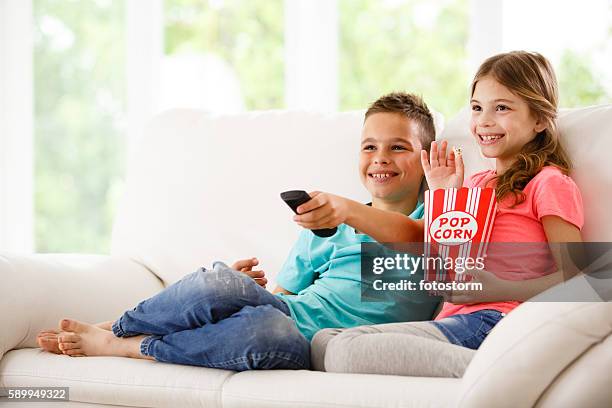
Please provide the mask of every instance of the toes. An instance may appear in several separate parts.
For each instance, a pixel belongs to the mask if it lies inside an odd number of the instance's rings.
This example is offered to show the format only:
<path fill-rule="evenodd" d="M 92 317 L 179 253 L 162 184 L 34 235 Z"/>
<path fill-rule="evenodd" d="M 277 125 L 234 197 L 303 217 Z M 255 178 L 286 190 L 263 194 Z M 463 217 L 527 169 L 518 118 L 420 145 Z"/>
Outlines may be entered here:
<path fill-rule="evenodd" d="M 44 336 L 52 335 L 56 335 L 60 333 L 59 330 L 55 329 L 42 329 L 38 334 L 39 337 Z"/>
<path fill-rule="evenodd" d="M 53 344 L 57 344 L 58 342 L 58 341 L 57 337 L 41 337 L 37 339 L 37 341 L 39 345 L 43 344 L 46 345 Z"/>
<path fill-rule="evenodd" d="M 63 352 L 77 348 L 80 348 L 81 344 L 81 338 L 78 334 L 72 333 L 62 332 L 58 337 L 58 348 Z"/>
<path fill-rule="evenodd" d="M 57 343 L 58 341 L 58 340 L 57 336 L 48 336 L 44 337 L 38 337 L 37 340 L 38 343 L 44 342 L 45 343 Z"/>
<path fill-rule="evenodd" d="M 80 341 L 81 337 L 77 334 L 73 333 L 63 333 L 58 336 L 58 341 L 62 343 L 72 343 Z"/>
<path fill-rule="evenodd" d="M 56 340 L 57 342 L 58 336 L 56 335 L 40 335 L 42 336 L 37 336 L 36 340 L 39 341 L 43 339 L 50 340 Z"/>
<path fill-rule="evenodd" d="M 69 349 L 62 352 L 66 355 L 67 355 L 75 357 L 79 356 L 84 356 L 83 351 L 83 350 L 79 348 L 74 348 L 76 349 Z"/>
<path fill-rule="evenodd" d="M 71 350 L 78 349 L 80 349 L 81 345 L 80 343 L 59 343 L 59 349 L 63 351 L 64 352 Z"/>
<path fill-rule="evenodd" d="M 62 319 L 60 322 L 60 326 L 63 331 L 72 332 L 81 332 L 86 331 L 88 325 L 79 321 L 70 319 Z"/>
<path fill-rule="evenodd" d="M 40 348 L 46 351 L 57 354 L 61 354 L 61 350 L 59 349 L 59 345 L 56 338 L 40 338 L 38 342 Z"/>
<path fill-rule="evenodd" d="M 54 342 L 50 339 L 42 338 L 38 338 L 37 340 L 37 344 L 38 344 L 40 348 L 48 348 Z"/>

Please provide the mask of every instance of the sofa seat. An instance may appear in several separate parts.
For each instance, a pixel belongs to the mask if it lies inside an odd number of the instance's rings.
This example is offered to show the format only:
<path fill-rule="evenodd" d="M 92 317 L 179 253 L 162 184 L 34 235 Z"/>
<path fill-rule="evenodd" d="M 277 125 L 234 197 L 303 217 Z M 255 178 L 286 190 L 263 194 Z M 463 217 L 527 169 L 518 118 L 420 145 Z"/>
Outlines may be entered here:
<path fill-rule="evenodd" d="M 461 379 L 449 378 L 435 378 L 326 373 L 302 370 L 295 372 L 277 371 L 243 372 L 228 378 L 223 388 L 223 407 L 228 408 L 260 408 L 291 407 L 309 408 L 320 407 L 337 408 L 360 407 L 366 408 L 387 407 L 449 407 L 455 405 L 460 389 Z"/>
<path fill-rule="evenodd" d="M 97 406 L 172 407 L 208 407 L 265 408 L 286 406 L 313 407 L 388 407 L 392 406 L 413 407 L 448 407 L 457 399 L 460 380 L 447 378 L 430 378 L 324 373 L 303 370 L 290 372 L 283 370 L 236 373 L 232 371 L 168 364 L 146 360 L 127 359 L 112 357 L 80 358 L 55 355 L 31 348 L 8 352 L 0 362 L 4 387 L 34 387 L 39 386 L 70 387 L 71 404 L 76 402 L 102 404 Z"/>

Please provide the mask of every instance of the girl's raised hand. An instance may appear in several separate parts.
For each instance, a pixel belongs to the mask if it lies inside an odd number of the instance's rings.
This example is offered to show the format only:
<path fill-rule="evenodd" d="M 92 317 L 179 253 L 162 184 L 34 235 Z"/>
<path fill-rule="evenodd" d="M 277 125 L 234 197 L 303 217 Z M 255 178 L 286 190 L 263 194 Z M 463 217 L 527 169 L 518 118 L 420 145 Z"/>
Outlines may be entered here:
<path fill-rule="evenodd" d="M 431 190 L 451 188 L 462 188 L 464 177 L 464 164 L 460 149 L 454 150 L 452 148 L 447 157 L 447 141 L 442 141 L 438 148 L 438 144 L 435 140 L 431 145 L 429 160 L 425 150 L 421 150 L 421 161 L 425 176 Z"/>

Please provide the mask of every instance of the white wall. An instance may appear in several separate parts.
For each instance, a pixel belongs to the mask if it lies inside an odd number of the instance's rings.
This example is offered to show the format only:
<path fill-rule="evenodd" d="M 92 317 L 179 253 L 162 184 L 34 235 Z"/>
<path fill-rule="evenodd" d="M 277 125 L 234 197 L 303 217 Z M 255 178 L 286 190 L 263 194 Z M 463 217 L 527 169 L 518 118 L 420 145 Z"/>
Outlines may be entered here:
<path fill-rule="evenodd" d="M 32 0 L 0 0 L 0 250 L 15 252 L 33 252 L 33 82 L 32 59 Z"/>
<path fill-rule="evenodd" d="M 501 52 L 503 47 L 503 0 L 470 0 L 470 27 L 468 45 L 468 53 L 470 74 L 470 78 L 473 76 L 481 63 L 487 58 Z"/>
<path fill-rule="evenodd" d="M 164 35 L 163 0 L 126 0 L 126 25 L 127 41 L 126 48 L 127 122 L 128 157 L 132 155 L 141 135 L 144 125 L 156 111 L 158 102 L 161 92 L 161 66 L 163 54 Z"/>
<path fill-rule="evenodd" d="M 338 106 L 338 6 L 336 0 L 285 0 L 285 93 L 286 107 L 290 109 L 304 109 L 336 111 Z"/>

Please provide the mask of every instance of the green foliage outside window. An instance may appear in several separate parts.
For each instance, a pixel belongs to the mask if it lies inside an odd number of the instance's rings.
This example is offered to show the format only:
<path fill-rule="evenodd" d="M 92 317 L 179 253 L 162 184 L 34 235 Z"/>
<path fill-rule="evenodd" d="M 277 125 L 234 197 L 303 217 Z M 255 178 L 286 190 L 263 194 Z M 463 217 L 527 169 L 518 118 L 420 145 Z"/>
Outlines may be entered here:
<path fill-rule="evenodd" d="M 384 93 L 400 90 L 422 95 L 430 107 L 449 117 L 465 105 L 468 97 L 467 45 L 469 24 L 468 0 L 449 2 L 433 2 L 429 0 L 397 1 L 339 0 L 340 36 L 340 65 L 339 69 L 340 105 L 341 110 L 362 109 Z M 417 15 L 423 15 L 420 23 Z"/>
<path fill-rule="evenodd" d="M 125 53 L 124 2 L 106 2 L 33 0 L 34 17 L 35 169 L 35 243 L 37 252 L 94 252 L 103 253 L 109 251 L 112 222 L 124 166 L 124 127 L 122 122 L 125 108 Z"/>
<path fill-rule="evenodd" d="M 237 0 L 215 1 L 189 0 L 165 0 L 165 20 L 166 54 L 195 53 L 210 53 L 219 56 L 231 66 L 236 74 L 242 90 L 246 108 L 250 110 L 277 109 L 284 107 L 284 0 Z"/>
<path fill-rule="evenodd" d="M 610 103 L 612 100 L 612 93 L 606 90 L 600 79 L 594 71 L 591 59 L 586 55 L 572 51 L 566 50 L 563 54 L 557 71 L 559 84 L 560 101 L 559 105 L 564 108 L 577 107 L 581 107 L 601 103 Z"/>

